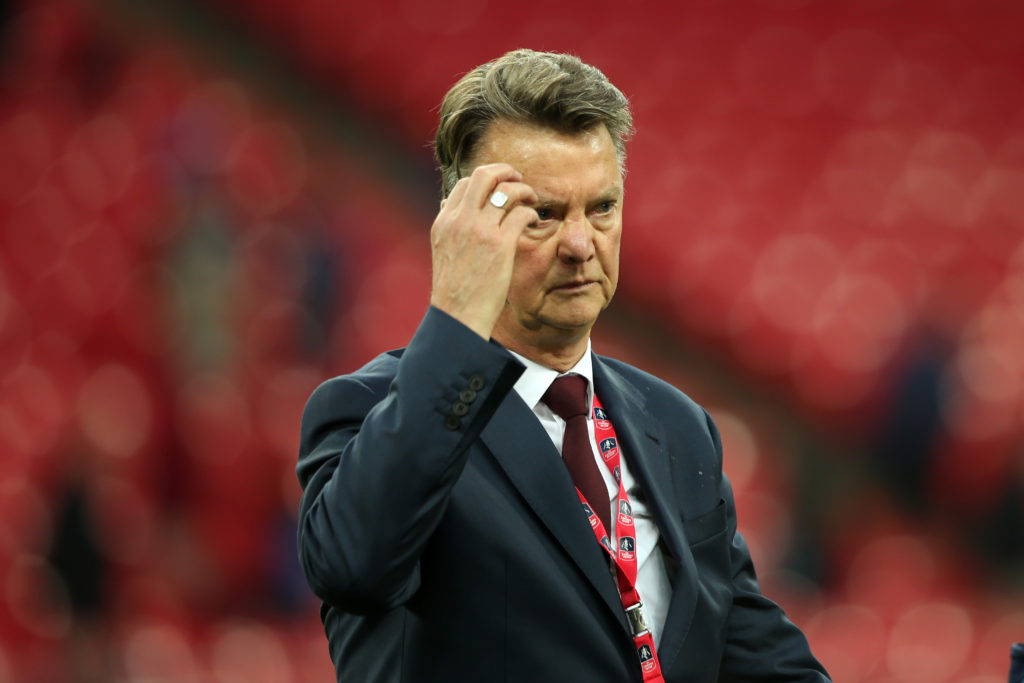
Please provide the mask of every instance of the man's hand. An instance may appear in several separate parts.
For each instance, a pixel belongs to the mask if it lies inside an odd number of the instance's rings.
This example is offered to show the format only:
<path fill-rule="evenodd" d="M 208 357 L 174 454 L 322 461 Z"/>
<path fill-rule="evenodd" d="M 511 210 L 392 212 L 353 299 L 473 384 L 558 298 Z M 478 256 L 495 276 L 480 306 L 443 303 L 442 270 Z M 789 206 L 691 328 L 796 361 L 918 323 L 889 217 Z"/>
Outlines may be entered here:
<path fill-rule="evenodd" d="M 461 179 L 443 202 L 431 230 L 432 260 L 433 267 L 431 304 L 444 311 L 488 340 L 505 303 L 511 280 L 518 239 L 525 227 L 538 221 L 537 212 L 531 207 L 537 202 L 537 195 L 531 187 L 521 182 L 521 174 L 507 164 L 491 164 L 476 168 L 471 176 Z M 498 189 L 509 197 L 503 208 L 493 206 L 488 199 Z"/>

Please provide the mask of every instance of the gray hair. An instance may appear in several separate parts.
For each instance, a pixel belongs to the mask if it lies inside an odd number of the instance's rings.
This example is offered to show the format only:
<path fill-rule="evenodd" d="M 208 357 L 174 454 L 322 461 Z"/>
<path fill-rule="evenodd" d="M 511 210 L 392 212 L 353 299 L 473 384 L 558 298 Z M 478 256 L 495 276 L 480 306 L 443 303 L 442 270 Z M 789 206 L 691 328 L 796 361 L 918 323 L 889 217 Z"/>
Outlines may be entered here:
<path fill-rule="evenodd" d="M 447 196 L 460 178 L 469 173 L 468 165 L 474 156 L 478 142 L 492 122 L 496 120 L 534 124 L 566 132 L 585 132 L 602 123 L 611 135 L 621 171 L 625 169 L 625 143 L 633 131 L 629 102 L 601 71 L 571 55 L 520 49 L 477 67 L 464 76 L 448 91 L 441 104 L 440 121 L 435 140 L 435 152 L 442 174 L 443 196 Z"/>

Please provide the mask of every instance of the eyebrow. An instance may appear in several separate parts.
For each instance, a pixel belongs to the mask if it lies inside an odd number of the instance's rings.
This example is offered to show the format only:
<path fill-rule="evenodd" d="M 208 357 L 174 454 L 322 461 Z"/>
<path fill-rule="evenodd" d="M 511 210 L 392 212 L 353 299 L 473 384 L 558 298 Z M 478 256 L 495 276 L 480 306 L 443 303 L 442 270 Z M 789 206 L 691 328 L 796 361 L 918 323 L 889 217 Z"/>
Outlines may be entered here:
<path fill-rule="evenodd" d="M 595 195 L 593 199 L 589 200 L 587 204 L 599 204 L 608 201 L 620 200 L 624 193 L 624 188 L 621 186 L 613 186 L 605 189 Z M 547 207 L 560 206 L 565 204 L 564 200 L 558 199 L 538 193 L 538 200 L 535 206 Z"/>

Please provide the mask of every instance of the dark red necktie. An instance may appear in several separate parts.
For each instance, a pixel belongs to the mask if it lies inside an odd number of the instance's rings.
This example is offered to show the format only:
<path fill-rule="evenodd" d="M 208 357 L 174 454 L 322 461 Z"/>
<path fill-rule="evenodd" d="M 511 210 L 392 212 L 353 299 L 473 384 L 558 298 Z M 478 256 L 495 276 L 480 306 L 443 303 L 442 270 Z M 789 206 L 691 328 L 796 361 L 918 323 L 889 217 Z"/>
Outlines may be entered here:
<path fill-rule="evenodd" d="M 610 529 L 610 511 L 608 491 L 594 457 L 587 426 L 587 379 L 579 375 L 567 375 L 556 378 L 542 398 L 543 402 L 566 422 L 562 448 L 563 460 L 576 486 L 604 524 L 606 529 Z"/>

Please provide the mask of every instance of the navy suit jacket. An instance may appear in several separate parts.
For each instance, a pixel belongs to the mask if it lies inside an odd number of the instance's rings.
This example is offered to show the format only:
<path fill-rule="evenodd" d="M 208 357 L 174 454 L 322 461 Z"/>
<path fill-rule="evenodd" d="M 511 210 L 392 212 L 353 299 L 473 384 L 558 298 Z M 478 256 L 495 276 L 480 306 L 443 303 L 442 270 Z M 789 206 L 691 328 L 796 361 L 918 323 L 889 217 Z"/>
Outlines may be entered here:
<path fill-rule="evenodd" d="M 381 355 L 355 373 L 327 381 L 314 392 L 304 411 L 297 473 L 303 489 L 298 534 L 300 560 L 310 586 L 323 602 L 321 613 L 339 682 L 504 681 L 641 682 L 639 663 L 605 552 L 596 542 L 559 455 L 534 414 L 512 389 L 523 367 L 497 343 L 489 343 L 438 309 L 430 308 L 407 349 Z M 802 634 L 759 589 L 747 548 L 737 531 L 733 496 L 722 470 L 719 435 L 706 412 L 677 389 L 622 362 L 594 356 L 595 388 L 615 424 L 623 449 L 659 526 L 673 590 L 658 652 L 666 681 L 828 681 Z"/>

